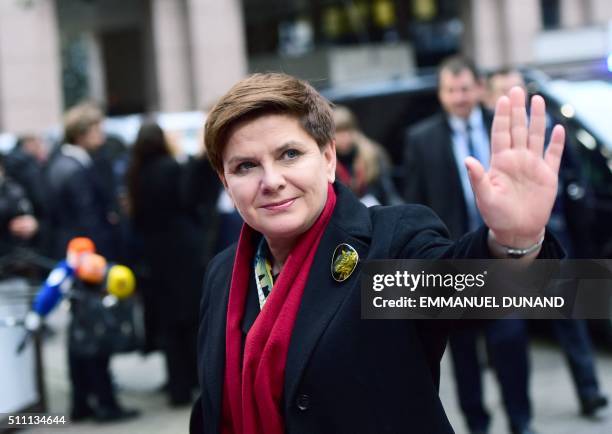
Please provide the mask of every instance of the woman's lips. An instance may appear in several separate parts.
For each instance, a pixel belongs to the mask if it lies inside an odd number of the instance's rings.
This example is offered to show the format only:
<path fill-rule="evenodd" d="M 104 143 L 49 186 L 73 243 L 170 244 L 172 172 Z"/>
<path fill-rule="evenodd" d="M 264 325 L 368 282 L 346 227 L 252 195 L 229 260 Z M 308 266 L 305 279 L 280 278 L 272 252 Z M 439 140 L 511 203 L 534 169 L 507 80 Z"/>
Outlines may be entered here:
<path fill-rule="evenodd" d="M 295 202 L 296 198 L 291 198 L 293 199 L 289 199 L 273 203 L 272 203 L 262 206 L 262 208 L 272 211 L 278 211 L 287 209 L 289 207 Z"/>

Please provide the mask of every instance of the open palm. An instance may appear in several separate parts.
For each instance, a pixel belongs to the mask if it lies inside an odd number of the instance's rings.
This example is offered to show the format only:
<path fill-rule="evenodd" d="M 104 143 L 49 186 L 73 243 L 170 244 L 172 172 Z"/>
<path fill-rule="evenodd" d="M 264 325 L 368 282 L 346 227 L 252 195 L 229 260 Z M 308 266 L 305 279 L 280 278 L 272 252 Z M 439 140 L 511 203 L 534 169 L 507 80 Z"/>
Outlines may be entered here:
<path fill-rule="evenodd" d="M 557 191 L 558 172 L 564 145 L 565 135 L 563 127 L 558 125 L 553 129 L 549 145 L 544 153 L 544 139 L 546 127 L 545 102 L 540 96 L 534 96 L 531 102 L 530 121 L 528 126 L 525 102 L 525 94 L 521 88 L 515 87 L 510 92 L 509 97 L 500 98 L 496 107 L 491 136 L 491 156 L 490 169 L 486 173 L 479 161 L 471 157 L 465 160 L 478 207 L 483 218 L 496 240 L 501 244 L 516 247 L 525 247 L 531 245 L 540 238 L 549 219 Z"/>

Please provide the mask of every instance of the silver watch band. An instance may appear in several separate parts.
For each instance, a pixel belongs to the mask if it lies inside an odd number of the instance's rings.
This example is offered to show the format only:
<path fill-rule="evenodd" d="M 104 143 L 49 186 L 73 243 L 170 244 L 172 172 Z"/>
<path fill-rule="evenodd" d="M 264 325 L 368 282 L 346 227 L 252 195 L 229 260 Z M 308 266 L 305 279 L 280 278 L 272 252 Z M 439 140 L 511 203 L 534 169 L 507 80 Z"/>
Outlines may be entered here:
<path fill-rule="evenodd" d="M 527 248 L 521 249 L 502 245 L 503 250 L 504 249 L 507 256 L 513 258 L 520 258 L 532 253 L 542 246 L 545 238 L 544 234 L 539 241 L 533 245 Z"/>

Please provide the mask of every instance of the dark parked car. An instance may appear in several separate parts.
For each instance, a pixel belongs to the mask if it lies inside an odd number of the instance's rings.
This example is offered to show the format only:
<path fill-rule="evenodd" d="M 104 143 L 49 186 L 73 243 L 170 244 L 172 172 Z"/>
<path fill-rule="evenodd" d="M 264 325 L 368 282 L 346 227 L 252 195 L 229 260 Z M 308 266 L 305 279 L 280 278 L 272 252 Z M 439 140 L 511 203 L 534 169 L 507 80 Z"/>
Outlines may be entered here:
<path fill-rule="evenodd" d="M 577 158 L 583 179 L 589 191 L 583 191 L 582 186 L 571 183 L 567 185 L 569 196 L 579 200 L 583 194 L 592 194 L 592 199 L 589 203 L 593 217 L 591 227 L 582 229 L 594 239 L 593 257 L 602 258 L 612 258 L 612 183 L 612 76 L 585 76 L 556 78 L 552 79 L 537 73 L 527 72 L 528 86 L 531 92 L 541 94 L 546 100 L 549 114 L 554 122 L 563 124 L 567 133 L 567 145 Z"/>

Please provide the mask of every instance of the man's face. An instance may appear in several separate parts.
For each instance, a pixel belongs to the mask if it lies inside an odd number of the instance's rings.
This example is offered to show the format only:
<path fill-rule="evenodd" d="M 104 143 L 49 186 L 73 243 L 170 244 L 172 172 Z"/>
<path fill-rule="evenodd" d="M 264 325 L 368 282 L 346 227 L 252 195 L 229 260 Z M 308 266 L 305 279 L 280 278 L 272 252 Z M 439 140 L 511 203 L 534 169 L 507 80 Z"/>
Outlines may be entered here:
<path fill-rule="evenodd" d="M 36 137 L 32 137 L 24 141 L 22 145 L 23 151 L 37 160 L 38 162 L 43 163 L 47 160 L 48 152 L 46 144 L 40 138 Z"/>
<path fill-rule="evenodd" d="M 468 68 L 456 74 L 449 70 L 442 70 L 440 73 L 439 82 L 438 97 L 443 108 L 448 114 L 456 116 L 463 119 L 467 119 L 475 106 L 477 105 L 480 98 L 481 90 L 480 84 Z"/>
<path fill-rule="evenodd" d="M 78 144 L 84 148 L 89 151 L 95 151 L 103 144 L 105 140 L 105 136 L 100 122 L 91 126 L 87 131 L 79 137 Z"/>
<path fill-rule="evenodd" d="M 497 74 L 490 78 L 488 89 L 488 105 L 494 108 L 498 100 L 501 96 L 508 95 L 511 88 L 515 86 L 518 86 L 525 89 L 525 83 L 522 77 L 522 75 L 518 72 L 513 71 L 506 74 Z"/>

